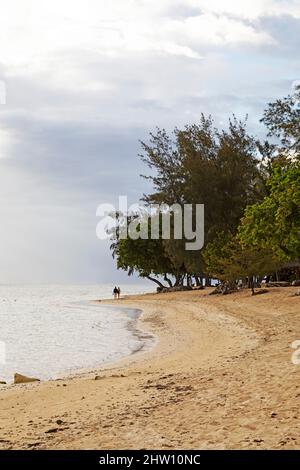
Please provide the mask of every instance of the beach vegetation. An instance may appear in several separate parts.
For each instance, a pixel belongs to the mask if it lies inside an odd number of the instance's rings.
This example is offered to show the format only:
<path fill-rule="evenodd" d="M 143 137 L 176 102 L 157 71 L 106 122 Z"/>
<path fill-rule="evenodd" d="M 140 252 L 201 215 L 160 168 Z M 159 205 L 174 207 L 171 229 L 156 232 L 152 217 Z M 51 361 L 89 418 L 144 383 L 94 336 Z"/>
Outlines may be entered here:
<path fill-rule="evenodd" d="M 204 227 L 205 247 L 201 250 L 186 251 L 186 240 L 171 236 L 167 239 L 119 239 L 116 234 L 112 244 L 112 251 L 117 261 L 118 268 L 152 280 L 161 288 L 189 284 L 202 285 L 204 278 L 215 278 L 223 282 L 236 282 L 247 279 L 247 285 L 253 289 L 254 281 L 279 270 L 287 262 L 300 259 L 300 88 L 296 87 L 295 94 L 268 104 L 262 119 L 268 130 L 268 139 L 262 142 L 247 132 L 247 118 L 241 122 L 234 116 L 229 119 L 226 129 L 217 129 L 211 116 L 206 117 L 202 114 L 197 124 L 188 124 L 183 129 L 176 128 L 171 132 L 157 128 L 155 132 L 151 133 L 147 142 L 141 142 L 141 158 L 149 170 L 143 177 L 152 183 L 153 191 L 143 195 L 142 201 L 147 205 L 166 205 L 205 204 Z"/>

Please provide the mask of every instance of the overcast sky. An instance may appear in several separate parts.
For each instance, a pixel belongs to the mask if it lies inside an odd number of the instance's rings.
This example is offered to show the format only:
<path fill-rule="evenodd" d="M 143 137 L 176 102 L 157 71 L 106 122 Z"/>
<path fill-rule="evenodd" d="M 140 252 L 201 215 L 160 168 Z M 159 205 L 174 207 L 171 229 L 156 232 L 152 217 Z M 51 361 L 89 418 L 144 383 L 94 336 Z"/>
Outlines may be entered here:
<path fill-rule="evenodd" d="M 117 273 L 106 242 L 97 240 L 95 230 L 97 222 L 96 207 L 103 202 L 116 202 L 119 195 L 127 194 L 130 202 L 137 202 L 146 185 L 138 175 L 144 170 L 138 158 L 139 144 L 156 125 L 170 128 L 197 121 L 201 112 L 213 114 L 218 126 L 225 125 L 227 117 L 233 112 L 240 118 L 249 113 L 249 129 L 260 136 L 264 132 L 258 121 L 267 102 L 290 92 L 293 81 L 300 79 L 299 49 L 300 37 L 300 0 L 111 0 L 0 0 L 0 78 L 6 85 L 6 104 L 0 104 L 0 283 L 33 282 L 127 282 L 126 274 Z"/>

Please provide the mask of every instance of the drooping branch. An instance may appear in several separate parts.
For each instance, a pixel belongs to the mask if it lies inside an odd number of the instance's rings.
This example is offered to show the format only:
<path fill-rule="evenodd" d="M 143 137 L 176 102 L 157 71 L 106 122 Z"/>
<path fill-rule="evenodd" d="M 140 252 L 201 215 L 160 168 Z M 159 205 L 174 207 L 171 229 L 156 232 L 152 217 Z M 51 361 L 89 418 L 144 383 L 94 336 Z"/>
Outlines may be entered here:
<path fill-rule="evenodd" d="M 156 283 L 159 287 L 163 289 L 164 288 L 165 288 L 167 287 L 163 285 L 158 279 L 154 278 L 149 275 L 147 275 L 146 278 Z"/>
<path fill-rule="evenodd" d="M 173 285 L 170 279 L 168 278 L 166 272 L 164 275 L 164 279 L 168 284 L 171 289 L 173 286 Z"/>

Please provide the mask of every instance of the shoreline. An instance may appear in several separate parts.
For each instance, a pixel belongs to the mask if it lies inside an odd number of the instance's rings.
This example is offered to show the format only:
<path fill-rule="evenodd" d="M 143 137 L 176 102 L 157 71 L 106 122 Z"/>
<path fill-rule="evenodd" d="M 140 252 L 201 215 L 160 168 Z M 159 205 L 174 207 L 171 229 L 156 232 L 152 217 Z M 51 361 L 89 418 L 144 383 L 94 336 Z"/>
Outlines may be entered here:
<path fill-rule="evenodd" d="M 151 350 L 134 353 L 114 363 L 66 379 L 0 388 L 0 407 L 3 418 L 0 435 L 0 448 L 7 449 L 117 449 L 156 448 L 169 449 L 300 448 L 300 431 L 295 425 L 298 406 L 295 400 L 299 369 L 291 363 L 291 343 L 300 333 L 300 318 L 299 299 L 291 296 L 294 288 L 273 288 L 267 294 L 251 297 L 247 291 L 225 296 L 208 296 L 209 290 L 137 296 L 131 296 L 119 301 L 106 301 L 112 306 L 143 309 L 137 321 L 137 328 L 158 338 Z"/>
<path fill-rule="evenodd" d="M 119 314 L 120 310 L 126 317 L 127 322 L 125 327 L 127 331 L 140 342 L 140 347 L 133 349 L 129 352 L 112 360 L 103 360 L 103 362 L 96 363 L 81 367 L 76 367 L 56 373 L 55 376 L 44 378 L 40 378 L 37 373 L 35 376 L 39 381 L 31 382 L 37 385 L 41 383 L 62 380 L 66 380 L 84 376 L 90 374 L 92 371 L 103 370 L 106 366 L 111 367 L 128 358 L 136 354 L 146 352 L 154 346 L 157 339 L 154 335 L 149 334 L 138 327 L 139 319 L 142 315 L 143 311 L 134 307 L 128 307 L 120 305 L 113 305 L 111 299 L 102 299 L 100 300 L 91 300 L 86 302 L 87 304 L 101 304 L 102 307 L 106 307 Z M 0 392 L 6 388 L 22 385 L 22 384 L 15 384 L 13 378 L 13 373 L 12 378 L 4 384 L 0 384 Z M 24 374 L 23 371 L 18 370 L 14 372 L 20 373 L 25 376 L 33 377 L 35 374 Z M 0 375 L 0 381 L 2 378 Z M 23 385 L 29 385 L 25 383 Z"/>
<path fill-rule="evenodd" d="M 102 299 L 98 300 L 93 300 L 92 302 L 100 303 L 105 306 L 115 309 L 119 309 L 125 313 L 128 317 L 127 328 L 131 333 L 139 339 L 142 344 L 141 347 L 136 350 L 134 350 L 129 354 L 123 357 L 111 362 L 111 364 L 117 364 L 123 360 L 125 361 L 133 355 L 142 352 L 149 352 L 156 344 L 158 340 L 157 336 L 150 333 L 146 331 L 143 327 L 142 321 L 143 313 L 143 309 L 132 306 L 129 307 L 120 305 L 120 301 L 118 301 L 117 305 L 111 302 L 114 300 L 108 299 Z M 121 301 L 130 299 L 132 296 L 128 296 L 120 299 Z M 136 312 L 132 317 L 130 312 Z M 108 362 L 103 363 L 104 367 Z M 136 295 L 141 295 L 139 294 L 133 294 Z"/>
<path fill-rule="evenodd" d="M 112 300 L 106 299 L 100 300 L 93 300 L 90 302 L 102 303 L 102 305 L 116 309 L 136 311 L 139 312 L 136 317 L 130 317 L 126 311 L 128 318 L 126 329 L 131 332 L 133 336 L 136 336 L 141 343 L 141 345 L 137 350 L 133 350 L 128 354 L 111 361 L 105 361 L 101 364 L 95 364 L 95 366 L 89 366 L 75 370 L 71 373 L 58 378 L 42 380 L 36 383 L 37 387 L 41 383 L 61 380 L 65 381 L 80 378 L 84 378 L 89 376 L 92 374 L 96 374 L 100 371 L 111 370 L 122 366 L 129 362 L 137 356 L 149 353 L 156 345 L 158 341 L 157 337 L 143 329 L 139 323 L 144 310 L 133 307 L 127 307 L 119 305 L 115 305 L 111 304 Z M 144 338 L 147 341 L 143 341 Z M 1 387 L 0 392 L 1 394 Z"/>

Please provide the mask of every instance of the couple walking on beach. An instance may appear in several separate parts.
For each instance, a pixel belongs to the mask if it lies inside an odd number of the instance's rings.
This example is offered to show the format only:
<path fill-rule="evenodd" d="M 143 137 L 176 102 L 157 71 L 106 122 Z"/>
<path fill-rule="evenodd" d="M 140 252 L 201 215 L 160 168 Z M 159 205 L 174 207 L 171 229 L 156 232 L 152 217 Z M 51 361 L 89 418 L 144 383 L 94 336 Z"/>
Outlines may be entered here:
<path fill-rule="evenodd" d="M 114 299 L 120 299 L 121 290 L 120 287 L 116 287 L 116 285 L 113 290 L 113 293 Z"/>

